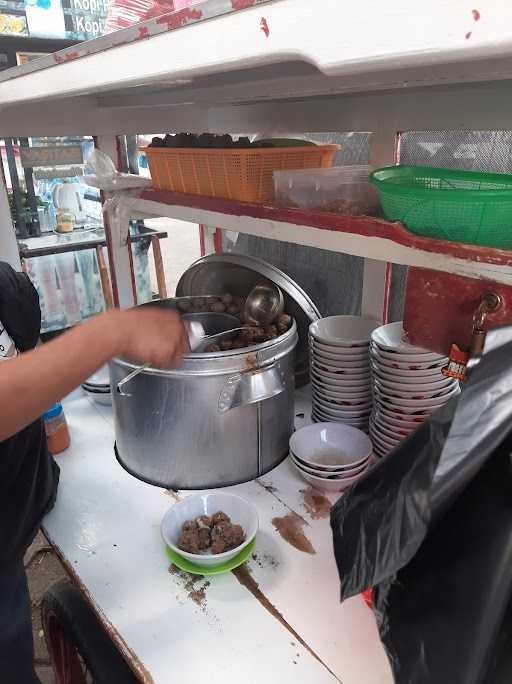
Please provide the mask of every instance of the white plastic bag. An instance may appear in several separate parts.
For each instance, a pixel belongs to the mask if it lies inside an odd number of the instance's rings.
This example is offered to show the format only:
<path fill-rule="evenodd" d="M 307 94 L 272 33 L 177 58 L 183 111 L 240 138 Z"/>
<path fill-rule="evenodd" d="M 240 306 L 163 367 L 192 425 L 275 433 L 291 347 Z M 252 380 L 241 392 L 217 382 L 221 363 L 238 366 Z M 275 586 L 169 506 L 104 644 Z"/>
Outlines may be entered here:
<path fill-rule="evenodd" d="M 127 174 L 118 172 L 109 156 L 99 150 L 94 149 L 86 163 L 86 173 L 83 178 L 86 184 L 108 192 L 137 188 L 151 187 L 151 180 L 134 174 Z"/>

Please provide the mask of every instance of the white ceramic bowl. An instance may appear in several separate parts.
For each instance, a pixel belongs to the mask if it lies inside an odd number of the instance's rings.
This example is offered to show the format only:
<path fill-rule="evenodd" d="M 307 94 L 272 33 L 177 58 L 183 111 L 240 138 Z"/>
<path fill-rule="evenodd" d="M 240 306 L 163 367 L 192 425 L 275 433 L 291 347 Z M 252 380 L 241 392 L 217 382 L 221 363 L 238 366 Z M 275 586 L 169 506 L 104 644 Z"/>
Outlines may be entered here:
<path fill-rule="evenodd" d="M 335 417 L 354 419 L 361 418 L 365 416 L 368 416 L 371 411 L 371 402 L 365 405 L 352 407 L 345 407 L 329 404 L 314 396 L 313 402 L 316 409 L 317 408 L 327 415 Z"/>
<path fill-rule="evenodd" d="M 333 316 L 321 319 L 316 321 L 311 324 L 309 330 L 311 335 L 320 342 L 329 345 L 344 347 L 349 347 L 354 345 L 359 346 L 367 344 L 373 331 L 380 326 L 378 321 L 373 319 L 357 316 Z"/>
<path fill-rule="evenodd" d="M 433 378 L 429 380 L 422 381 L 418 378 L 418 382 L 413 384 L 409 383 L 405 383 L 395 380 L 392 381 L 387 379 L 378 378 L 378 382 L 384 387 L 391 390 L 393 389 L 410 392 L 425 391 L 433 391 L 447 389 L 453 387 L 457 381 L 452 379 L 441 376 L 441 379 Z"/>
<path fill-rule="evenodd" d="M 401 440 L 408 436 L 415 428 L 409 428 L 397 427 L 384 422 L 376 416 L 371 418 L 371 422 L 378 433 L 382 433 L 383 435 L 392 439 L 399 439 Z"/>
<path fill-rule="evenodd" d="M 353 376 L 347 375 L 340 378 L 333 379 L 323 377 L 311 372 L 311 382 L 320 389 L 326 389 L 331 392 L 343 393 L 344 392 L 349 393 L 354 392 L 358 393 L 367 392 L 370 387 L 371 376 L 366 375 L 362 376 Z"/>
<path fill-rule="evenodd" d="M 397 352 L 403 354 L 422 354 L 433 355 L 430 350 L 412 345 L 407 342 L 402 322 L 400 321 L 381 326 L 374 330 L 371 335 L 371 340 L 380 347 L 385 350 Z"/>
<path fill-rule="evenodd" d="M 419 410 L 395 406 L 388 403 L 384 405 L 379 398 L 375 398 L 374 405 L 374 411 L 380 411 L 385 417 L 392 417 L 406 421 L 419 423 L 424 422 L 435 409 L 435 408 Z"/>
<path fill-rule="evenodd" d="M 425 416 L 416 418 L 413 420 L 408 420 L 404 417 L 402 417 L 398 414 L 387 415 L 379 408 L 374 407 L 374 413 L 375 419 L 382 423 L 398 430 L 398 431 L 402 430 L 410 431 L 416 429 L 425 420 Z"/>
<path fill-rule="evenodd" d="M 451 393 L 454 389 L 453 385 L 445 387 L 426 390 L 418 389 L 417 386 L 411 385 L 405 385 L 398 389 L 390 388 L 380 383 L 378 379 L 374 378 L 373 384 L 376 391 L 387 397 L 396 397 L 405 399 L 418 400 L 440 398 L 447 394 Z"/>
<path fill-rule="evenodd" d="M 446 357 L 442 355 L 431 353 L 433 354 L 402 354 L 399 352 L 393 352 L 381 348 L 373 342 L 370 344 L 371 353 L 383 359 L 395 362 L 408 363 L 425 363 L 446 361 Z"/>
<path fill-rule="evenodd" d="M 437 367 L 433 369 L 414 370 L 406 369 L 397 369 L 383 366 L 372 362 L 371 367 L 371 371 L 383 380 L 407 384 L 426 383 L 438 381 L 444 378 L 441 371 L 443 367 Z"/>
<path fill-rule="evenodd" d="M 312 418 L 315 424 L 323 423 L 336 424 L 340 424 L 356 428 L 364 432 L 367 432 L 368 424 L 369 420 L 368 417 L 355 419 L 343 418 L 338 418 L 326 415 L 317 409 L 312 409 Z"/>
<path fill-rule="evenodd" d="M 374 444 L 376 440 L 382 446 L 392 449 L 396 446 L 401 442 L 401 438 L 391 439 L 387 437 L 378 431 L 372 424 L 370 427 L 370 438 Z"/>
<path fill-rule="evenodd" d="M 455 395 L 459 394 L 460 390 L 457 386 L 447 393 L 439 397 L 419 399 L 405 399 L 401 397 L 392 396 L 382 393 L 376 386 L 374 389 L 374 396 L 379 398 L 383 402 L 387 401 L 391 404 L 401 407 L 426 409 L 443 406 L 446 403 Z"/>
<path fill-rule="evenodd" d="M 366 407 L 367 405 L 371 405 L 372 401 L 372 396 L 370 392 L 366 393 L 367 394 L 355 398 L 339 397 L 334 397 L 328 396 L 321 392 L 320 392 L 313 388 L 312 395 L 315 400 L 319 400 L 332 408 L 340 408 L 353 409 Z"/>
<path fill-rule="evenodd" d="M 419 371 L 425 371 L 437 369 L 441 369 L 447 365 L 447 360 L 444 359 L 440 361 L 414 362 L 404 362 L 385 359 L 372 352 L 371 357 L 373 365 L 374 364 L 385 369 Z"/>
<path fill-rule="evenodd" d="M 358 366 L 368 368 L 370 363 L 370 359 L 369 355 L 358 357 L 353 357 L 349 359 L 334 359 L 327 358 L 315 353 L 311 353 L 310 357 L 313 364 L 324 366 L 328 366 L 336 370 L 340 368 Z"/>
<path fill-rule="evenodd" d="M 330 347 L 317 342 L 312 338 L 310 338 L 310 351 L 314 357 L 323 358 L 327 360 L 338 361 L 364 359 L 369 357 L 369 346 L 357 347 L 352 347 L 348 348 L 344 347 Z"/>
<path fill-rule="evenodd" d="M 323 424 L 319 423 L 303 427 L 295 432 L 290 439 L 290 449 L 300 460 L 315 468 L 323 468 L 330 465 L 335 466 L 354 467 L 361 464 L 371 453 L 371 441 L 364 433 L 347 425 L 332 423 Z"/>
<path fill-rule="evenodd" d="M 327 479 L 324 477 L 319 477 L 307 472 L 298 466 L 298 464 L 292 459 L 292 465 L 301 476 L 304 479 L 311 484 L 317 489 L 333 492 L 340 492 L 348 488 L 364 475 L 369 466 L 368 464 L 360 473 L 350 477 L 339 479 Z"/>
<path fill-rule="evenodd" d="M 102 367 L 87 379 L 85 383 L 92 386 L 105 386 L 110 387 L 110 383 L 109 366 L 105 365 Z"/>
<path fill-rule="evenodd" d="M 311 363 L 312 367 L 320 372 L 325 371 L 336 374 L 344 374 L 352 372 L 361 373 L 369 372 L 369 360 L 344 362 L 343 364 L 334 366 L 329 363 L 322 362 L 321 360 L 316 359 L 312 359 Z"/>
<path fill-rule="evenodd" d="M 369 344 L 361 346 L 347 347 L 338 347 L 326 345 L 310 337 L 310 351 L 314 354 L 320 354 L 329 358 L 361 358 L 368 357 L 370 352 Z"/>
<path fill-rule="evenodd" d="M 326 479 L 345 479 L 359 474 L 365 470 L 368 464 L 370 457 L 359 466 L 353 468 L 349 468 L 333 471 L 327 471 L 313 468 L 306 465 L 296 458 L 292 452 L 290 452 L 290 458 L 298 468 L 310 474 Z"/>
<path fill-rule="evenodd" d="M 259 524 L 257 511 L 254 505 L 241 497 L 230 493 L 215 491 L 191 496 L 176 504 L 166 512 L 161 524 L 161 533 L 165 542 L 174 552 L 201 567 L 211 567 L 228 562 L 242 551 L 256 536 Z M 246 537 L 244 542 L 234 549 L 217 555 L 207 554 L 194 554 L 183 551 L 177 545 L 184 523 L 203 515 L 210 516 L 221 510 L 229 516 L 234 524 L 240 524 L 245 532 Z"/>

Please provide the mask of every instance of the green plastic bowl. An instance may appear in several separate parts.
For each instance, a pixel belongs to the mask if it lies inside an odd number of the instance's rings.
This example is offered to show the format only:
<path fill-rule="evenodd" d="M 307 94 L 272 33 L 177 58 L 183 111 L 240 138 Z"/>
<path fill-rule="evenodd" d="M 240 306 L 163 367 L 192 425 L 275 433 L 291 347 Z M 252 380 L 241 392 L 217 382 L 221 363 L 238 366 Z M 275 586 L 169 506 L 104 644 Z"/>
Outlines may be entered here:
<path fill-rule="evenodd" d="M 505 249 L 512 249 L 512 175 L 462 171 L 438 168 L 398 166 L 392 166 L 377 170 L 371 174 L 370 181 L 378 190 L 384 215 L 388 220 L 399 221 L 415 234 L 431 238 Z"/>

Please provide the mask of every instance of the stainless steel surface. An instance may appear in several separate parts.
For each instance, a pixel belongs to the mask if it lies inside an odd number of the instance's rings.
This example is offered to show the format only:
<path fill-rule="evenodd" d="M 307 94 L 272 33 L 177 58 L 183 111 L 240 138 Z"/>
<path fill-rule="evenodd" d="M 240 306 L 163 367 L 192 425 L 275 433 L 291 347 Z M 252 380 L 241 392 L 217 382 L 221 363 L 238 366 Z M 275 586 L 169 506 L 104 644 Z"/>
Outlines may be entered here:
<path fill-rule="evenodd" d="M 217 291 L 229 292 L 235 296 L 246 296 L 256 284 L 263 282 L 273 283 L 279 287 L 284 297 L 284 309 L 296 321 L 299 340 L 296 351 L 296 366 L 295 373 L 297 386 L 301 386 L 309 382 L 309 363 L 308 332 L 310 323 L 321 318 L 318 309 L 306 293 L 286 274 L 265 261 L 245 255 L 225 253 L 209 255 L 198 260 L 182 275 L 177 287 L 177 295 L 199 295 L 206 292 Z"/>
<path fill-rule="evenodd" d="M 219 397 L 218 407 L 219 413 L 224 413 L 234 408 L 259 402 L 276 396 L 285 390 L 285 379 L 278 364 L 273 364 L 258 371 L 253 371 L 249 373 L 240 373 L 229 377 Z"/>
<path fill-rule="evenodd" d="M 210 345 L 218 343 L 226 337 L 231 340 L 235 337 L 235 333 L 245 329 L 244 327 L 240 326 L 239 327 L 228 330 L 215 334 L 211 335 L 207 335 L 201 338 L 192 350 L 195 353 L 201 353 L 205 352 Z"/>
<path fill-rule="evenodd" d="M 245 318 L 249 323 L 253 324 L 266 326 L 272 323 L 283 313 L 284 307 L 284 298 L 280 288 L 273 284 L 260 283 L 253 288 L 246 299 L 245 310 Z"/>
<path fill-rule="evenodd" d="M 163 487 L 181 489 L 200 489 L 234 484 L 258 477 L 277 465 L 287 455 L 294 414 L 294 352 L 297 341 L 297 329 L 294 322 L 291 329 L 277 339 L 245 349 L 214 353 L 186 355 L 180 368 L 167 371 L 149 368 L 137 373 L 130 381 L 129 396 L 114 392 L 113 399 L 117 455 L 120 462 L 127 470 L 140 479 Z M 124 360 L 115 358 L 110 364 L 111 382 L 114 388 L 138 367 Z M 142 305 L 176 308 L 176 300 L 164 300 Z"/>
<path fill-rule="evenodd" d="M 147 363 L 140 366 L 127 375 L 127 376 L 117 384 L 117 391 L 120 395 L 128 397 L 132 396 L 130 393 L 124 392 L 123 387 L 127 384 L 140 373 L 149 368 L 151 364 Z"/>
<path fill-rule="evenodd" d="M 215 335 L 240 326 L 240 322 L 238 318 L 226 313 L 204 312 L 200 312 L 198 313 L 187 313 L 182 315 L 182 320 L 185 322 L 197 322 L 201 324 L 207 336 Z"/>

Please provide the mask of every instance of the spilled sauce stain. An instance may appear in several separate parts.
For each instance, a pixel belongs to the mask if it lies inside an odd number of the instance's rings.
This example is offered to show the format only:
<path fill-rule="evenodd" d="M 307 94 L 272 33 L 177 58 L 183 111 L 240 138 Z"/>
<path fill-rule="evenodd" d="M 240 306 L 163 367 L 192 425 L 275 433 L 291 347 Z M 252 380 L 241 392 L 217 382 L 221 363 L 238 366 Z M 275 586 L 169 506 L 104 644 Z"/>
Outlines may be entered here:
<path fill-rule="evenodd" d="M 304 498 L 304 506 L 313 519 L 322 519 L 330 517 L 331 503 L 321 492 L 311 486 L 301 492 Z"/>
<path fill-rule="evenodd" d="M 337 681 L 341 681 L 302 638 L 286 620 L 276 607 L 270 601 L 261 590 L 258 584 L 249 571 L 247 565 L 243 565 L 232 571 L 234 575 L 242 586 L 246 588 L 256 599 L 293 637 L 296 641 L 289 643 L 295 647 L 295 642 L 299 643 L 323 666 L 324 666 Z"/>
<path fill-rule="evenodd" d="M 303 519 L 294 512 L 283 517 L 276 517 L 272 519 L 272 524 L 281 537 L 295 548 L 302 552 L 314 555 L 316 552 L 311 542 L 306 536 L 302 530 L 306 523 Z"/>
<path fill-rule="evenodd" d="M 170 564 L 169 569 L 169 573 L 177 577 L 182 580 L 185 591 L 188 593 L 188 597 L 201 608 L 204 610 L 206 609 L 206 591 L 210 584 L 203 576 L 193 574 L 183 571 L 173 564 Z"/>
<path fill-rule="evenodd" d="M 178 492 L 174 490 L 170 489 L 169 490 L 165 490 L 165 493 L 172 498 L 177 502 L 179 502 L 182 500 Z"/>
<path fill-rule="evenodd" d="M 479 21 L 481 17 L 481 15 L 478 9 L 473 9 L 472 12 L 473 18 L 475 22 Z"/>

